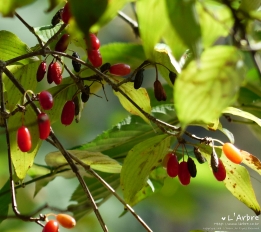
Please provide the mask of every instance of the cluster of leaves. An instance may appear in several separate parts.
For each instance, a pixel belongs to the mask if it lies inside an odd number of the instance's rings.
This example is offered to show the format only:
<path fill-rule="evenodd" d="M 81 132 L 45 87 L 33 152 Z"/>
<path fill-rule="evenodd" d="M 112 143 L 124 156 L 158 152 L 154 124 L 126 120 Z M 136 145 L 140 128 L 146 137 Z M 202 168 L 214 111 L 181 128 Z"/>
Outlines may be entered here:
<path fill-rule="evenodd" d="M 114 188 L 121 186 L 125 202 L 130 205 L 134 205 L 150 195 L 156 190 L 161 188 L 167 173 L 162 171 L 161 162 L 171 148 L 186 131 L 188 125 L 195 125 L 209 129 L 222 131 L 233 144 L 233 134 L 223 127 L 219 119 L 224 114 L 235 115 L 252 124 L 251 129 L 260 136 L 261 117 L 260 113 L 261 85 L 260 70 L 255 59 L 260 54 L 256 51 L 260 40 L 259 24 L 260 14 L 257 10 L 261 1 L 226 1 L 145 0 L 135 2 L 138 22 L 138 35 L 141 39 L 140 44 L 126 43 L 112 43 L 100 47 L 103 63 L 128 63 L 134 71 L 146 60 L 156 67 L 167 83 L 164 87 L 167 93 L 167 102 L 158 102 L 154 99 L 152 91 L 141 88 L 137 90 L 133 88 L 133 82 L 126 82 L 113 90 L 123 107 L 133 115 L 98 136 L 93 141 L 70 149 L 70 153 L 95 170 L 100 171 L 103 179 Z M 73 17 L 70 21 L 70 27 L 65 28 L 62 22 L 55 26 L 49 25 L 34 28 L 34 32 L 44 44 L 50 41 L 48 53 L 74 59 L 70 55 L 53 52 L 56 33 L 62 30 L 58 37 L 66 32 L 70 34 L 72 43 L 85 51 L 86 45 L 83 39 L 89 32 L 96 33 L 105 25 L 116 16 L 118 11 L 129 1 L 123 0 L 100 0 L 98 6 L 96 0 L 86 1 L 75 1 L 71 0 L 70 4 Z M 27 174 L 34 178 L 42 177 L 36 184 L 36 194 L 49 182 L 57 176 L 72 178 L 74 175 L 61 151 L 46 154 L 46 166 L 32 164 L 42 142 L 37 135 L 36 115 L 31 105 L 27 105 L 24 123 L 31 130 L 33 149 L 27 153 L 19 151 L 16 144 L 16 131 L 9 131 L 12 161 L 17 179 L 22 181 Z M 0 30 L 0 59 L 8 64 L 8 69 L 25 90 L 35 91 L 37 83 L 35 76 L 44 51 L 40 45 L 30 48 L 11 32 Z M 247 170 L 244 166 L 231 164 L 222 154 L 221 147 L 216 147 L 217 154 L 223 161 L 227 171 L 227 177 L 224 182 L 228 190 L 257 214 L 260 214 L 260 207 L 256 199 Z M 48 112 L 52 125 L 60 118 L 61 106 L 75 94 L 79 87 L 75 81 L 75 75 L 63 78 L 62 84 L 48 89 L 54 98 L 54 107 Z M 11 114 L 22 102 L 24 96 L 5 73 L 3 77 L 6 110 Z M 82 191 L 80 184 L 70 199 L 78 203 L 67 207 L 78 220 L 91 209 L 88 198 L 81 200 Z M 94 201 L 104 202 L 111 193 L 98 180 L 87 175 L 85 180 L 89 189 L 95 191 Z M 117 86 L 124 78 L 101 74 L 100 71 L 83 62 L 89 69 L 83 69 L 77 78 L 100 74 L 104 84 L 110 80 L 109 84 Z M 243 163 L 260 174 L 261 161 L 246 152 Z M 211 146 L 200 144 L 203 139 L 197 139 L 191 146 L 199 147 L 204 157 L 210 162 Z M 0 12 L 6 16 L 12 15 L 17 6 L 13 0 L 9 7 L 0 4 Z M 18 128 L 21 124 L 21 116 L 19 112 L 8 118 L 8 124 Z M 1 214 L 7 214 L 6 207 L 10 202 L 1 197 Z M 95 93 L 102 86 L 99 81 L 91 85 L 91 93 Z M 169 78 L 169 70 L 179 75 L 174 84 Z M 49 11 L 57 5 L 59 1 L 50 1 Z M 85 80 L 84 84 L 90 85 L 92 81 Z M 22 1 L 27 4 L 33 1 Z M 28 54 L 26 58 L 18 58 Z M 81 173 L 86 173 L 83 169 Z M 133 103 L 137 104 L 138 108 Z"/>

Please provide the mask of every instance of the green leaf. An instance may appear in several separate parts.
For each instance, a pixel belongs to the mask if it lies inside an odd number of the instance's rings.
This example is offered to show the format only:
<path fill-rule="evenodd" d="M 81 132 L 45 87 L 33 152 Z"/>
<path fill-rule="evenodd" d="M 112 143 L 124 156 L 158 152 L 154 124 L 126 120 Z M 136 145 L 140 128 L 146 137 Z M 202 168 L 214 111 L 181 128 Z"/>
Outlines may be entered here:
<path fill-rule="evenodd" d="M 173 28 L 178 34 L 186 45 L 191 49 L 198 59 L 202 49 L 201 40 L 201 30 L 199 22 L 199 18 L 196 7 L 196 1 L 194 0 L 166 0 L 167 8 L 169 17 Z"/>
<path fill-rule="evenodd" d="M 10 141 L 11 151 L 11 155 L 12 161 L 16 175 L 17 176 L 19 180 L 23 180 L 26 176 L 27 172 L 33 164 L 35 156 L 37 153 L 43 141 L 39 139 L 39 134 L 36 114 L 33 109 L 29 106 L 27 106 L 26 111 L 24 118 L 24 124 L 29 130 L 31 135 L 32 143 L 32 147 L 30 151 L 28 152 L 23 152 L 18 148 L 16 135 L 17 131 L 18 130 L 9 130 Z M 22 124 L 22 113 L 18 113 L 8 119 L 8 126 L 14 128 L 18 128 L 23 125 Z"/>
<path fill-rule="evenodd" d="M 255 122 L 260 126 L 261 126 L 261 119 L 257 117 L 252 114 L 242 110 L 232 107 L 228 107 L 222 111 L 224 112 L 222 113 L 230 114 L 242 117 L 243 118 L 251 120 Z"/>
<path fill-rule="evenodd" d="M 110 173 L 119 173 L 121 170 L 121 166 L 118 162 L 111 158 L 99 152 L 94 152 L 75 150 L 68 150 L 68 152 L 69 152 L 76 157 L 86 164 L 90 166 L 92 169 Z M 64 165 L 67 165 L 67 162 L 64 157 L 59 150 L 55 152 L 52 152 L 46 155 L 45 160 L 48 166 L 53 167 L 51 168 L 63 167 L 64 169 Z"/>
<path fill-rule="evenodd" d="M 58 30 L 62 27 L 63 23 L 61 23 L 57 24 L 57 25 L 53 27 L 53 25 L 47 25 L 39 27 L 35 27 L 34 29 L 35 33 L 39 36 L 41 40 L 45 43 L 51 38 L 52 38 L 54 34 L 56 34 Z"/>
<path fill-rule="evenodd" d="M 249 174 L 245 167 L 233 163 L 224 156 L 221 157 L 221 158 L 225 166 L 227 175 L 226 180 L 225 178 L 224 183 L 228 190 L 238 199 L 251 209 L 258 215 L 260 214 L 260 207 L 258 202 L 257 202 L 255 194 L 252 186 L 251 183 Z"/>
<path fill-rule="evenodd" d="M 37 85 L 36 75 L 38 67 L 40 63 L 41 62 L 33 62 L 35 63 L 30 63 L 27 65 L 16 65 L 8 66 L 9 71 L 13 74 L 17 81 L 22 85 L 24 89 L 34 91 Z M 7 98 L 7 102 L 6 106 L 9 111 L 11 111 L 15 109 L 17 104 L 22 104 L 22 100 L 23 98 L 24 97 L 10 79 L 4 74 L 3 76 L 3 80 L 5 87 Z"/>
<path fill-rule="evenodd" d="M 136 194 L 145 186 L 149 175 L 157 166 L 161 164 L 162 160 L 167 153 L 170 145 L 170 137 L 165 135 L 158 135 L 144 141 L 138 144 L 131 149 L 128 154 L 124 161 L 121 174 L 121 186 L 126 203 L 131 205 L 134 203 Z"/>
<path fill-rule="evenodd" d="M 20 7 L 28 5 L 36 1 L 37 0 L 22 0 L 24 1 L 18 0 L 6 0 L 4 1 L 0 1 L 0 11 L 4 17 L 13 17 L 16 9 Z"/>
<path fill-rule="evenodd" d="M 11 197 L 10 184 L 10 180 L 8 179 L 4 186 L 1 188 L 0 193 L 0 199 L 1 203 L 0 208 L 0 215 L 1 215 L 0 219 L 0 223 L 5 220 L 8 216 L 8 212 L 9 206 L 11 203 Z M 4 193 L 7 191 L 8 191 L 8 193 Z"/>
<path fill-rule="evenodd" d="M 77 202 L 77 204 L 72 204 L 67 207 L 68 210 L 72 212 L 75 219 L 78 220 L 89 212 L 93 212 L 93 209 L 89 200 L 85 195 L 87 193 L 84 193 L 81 185 L 78 185 L 78 186 L 71 197 L 71 201 Z M 111 194 L 111 192 L 106 188 L 96 179 L 91 177 L 92 178 L 84 178 L 85 181 L 87 186 L 91 193 L 95 201 L 98 206 L 105 202 Z M 100 175 L 113 189 L 115 189 L 119 186 L 120 182 L 120 178 L 118 174 L 102 173 L 98 175 Z"/>
<path fill-rule="evenodd" d="M 71 11 L 79 28 L 87 38 L 88 37 L 91 26 L 98 22 L 98 21 L 104 13 L 106 11 L 109 0 L 90 0 L 86 1 L 78 0 L 69 0 L 70 8 Z"/>
<path fill-rule="evenodd" d="M 24 43 L 14 34 L 8 31 L 3 31 L 5 30 L 1 31 L 0 32 L 0 60 L 6 61 L 28 53 L 31 52 L 30 48 Z M 18 64 L 22 65 L 21 64 L 25 65 L 39 59 L 36 57 L 33 57 L 29 58 L 23 59 L 15 63 Z"/>
<path fill-rule="evenodd" d="M 243 71 L 242 68 L 242 60 L 236 48 L 227 46 L 216 46 L 203 51 L 199 66 L 194 60 L 182 72 L 177 79 L 174 86 L 174 102 L 178 117 L 181 123 L 183 129 L 189 124 L 193 122 L 202 122 L 209 124 L 219 118 L 224 109 L 234 102 L 242 80 Z"/>
<path fill-rule="evenodd" d="M 164 1 L 150 0 L 144 0 L 142 1 L 137 1 L 136 5 L 137 9 L 137 13 L 139 25 L 139 30 L 143 45 L 146 56 L 149 60 L 153 58 L 153 53 L 154 47 L 159 41 L 164 31 L 167 24 L 166 11 L 166 7 Z"/>
<path fill-rule="evenodd" d="M 100 29 L 102 27 L 112 20 L 117 14 L 118 12 L 129 0 L 112 0 L 108 1 L 108 4 L 106 9 L 102 16 L 99 18 L 98 22 L 93 25 L 90 30 L 90 31 L 94 32 L 98 32 Z"/>
<path fill-rule="evenodd" d="M 245 11 L 245 12 L 257 10 L 261 5 L 261 0 L 252 0 L 250 1 L 246 0 L 242 0 L 240 5 L 239 9 Z"/>
<path fill-rule="evenodd" d="M 134 83 L 132 82 L 127 82 L 129 83 L 125 83 L 120 86 L 120 89 L 123 90 L 126 95 L 130 98 L 143 110 L 149 114 L 151 113 L 150 99 L 145 88 L 134 89 Z M 119 99 L 122 105 L 126 110 L 132 114 L 137 115 L 144 119 L 147 123 L 150 123 L 150 121 L 127 99 L 119 92 L 114 91 L 114 93 Z"/>

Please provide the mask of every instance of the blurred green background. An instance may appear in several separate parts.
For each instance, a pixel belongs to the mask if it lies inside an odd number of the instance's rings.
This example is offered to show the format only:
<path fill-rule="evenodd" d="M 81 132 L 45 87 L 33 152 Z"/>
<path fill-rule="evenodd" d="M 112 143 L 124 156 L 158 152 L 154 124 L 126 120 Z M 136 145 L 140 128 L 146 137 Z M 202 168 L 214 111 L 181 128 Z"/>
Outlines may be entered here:
<path fill-rule="evenodd" d="M 177 179 L 167 178 L 162 190 L 133 208 L 154 231 L 169 232 L 184 232 L 197 229 L 208 231 L 220 230 L 216 223 L 228 222 L 227 217 L 234 218 L 234 215 L 256 215 L 252 211 L 230 194 L 226 189 L 223 184 L 216 181 L 206 164 L 197 164 L 198 174 L 196 178 L 192 180 L 190 185 L 185 187 L 181 185 Z M 101 90 L 98 94 L 104 98 L 92 96 L 85 107 L 80 123 L 74 123 L 69 127 L 65 127 L 57 123 L 53 125 L 54 131 L 66 148 L 85 143 L 93 139 L 104 130 L 123 119 L 128 115 L 119 103 L 118 99 L 111 93 L 111 89 L 106 86 L 105 90 L 109 100 L 107 103 Z M 71 195 L 77 185 L 77 179 L 70 179 L 56 178 L 33 199 L 34 184 L 28 186 L 24 189 L 18 191 L 18 207 L 21 212 L 26 213 L 34 212 L 37 208 L 47 202 L 51 207 L 66 208 Z M 123 232 L 144 231 L 132 215 L 128 213 L 119 219 L 124 207 L 112 196 L 108 201 L 99 208 L 110 232 Z M 119 18 L 116 18 L 100 31 L 98 35 L 102 45 L 115 41 L 120 42 L 139 42 L 128 25 Z M 224 126 L 234 134 L 237 146 L 261 158 L 260 150 L 261 144 L 252 134 L 245 125 L 233 125 L 223 120 Z M 47 0 L 41 0 L 17 11 L 33 27 L 50 24 L 51 19 L 59 7 L 48 14 L 44 12 L 47 8 L 48 4 Z M 0 30 L 7 30 L 16 34 L 19 38 L 30 46 L 34 46 L 37 42 L 35 38 L 24 26 L 20 21 L 14 18 L 0 18 Z M 0 232 L 41 231 L 39 225 L 10 218 L 0 225 Z M 8 177 L 6 145 L 4 132 L 1 127 L 0 146 L 0 187 L 4 184 Z M 87 231 L 96 232 L 102 231 L 94 214 L 87 215 L 79 221 L 76 227 L 70 231 L 83 232 Z M 258 201 L 261 202 L 260 176 L 256 173 L 249 171 Z M 44 164 L 44 156 L 54 148 L 44 141 L 35 162 Z M 190 131 L 200 136 L 215 136 L 226 142 L 226 137 L 218 133 L 211 133 L 199 128 L 189 128 Z M 253 232 L 260 231 L 261 225 L 250 226 L 244 231 Z M 123 9 L 127 14 L 133 16 L 131 8 L 127 6 Z M 39 91 L 47 87 L 47 81 L 39 84 Z M 145 86 L 152 87 L 152 82 L 146 79 Z M 155 75 L 153 70 L 146 72 L 146 76 Z M 83 51 L 77 48 L 69 47 L 83 55 Z M 232 225 L 232 229 L 226 231 L 238 231 L 244 229 L 235 229 Z M 41 213 L 49 213 L 52 211 L 48 210 Z M 260 229 L 249 229 L 256 226 Z M 68 230 L 60 228 L 61 232 Z M 226 216 L 225 220 L 220 219 Z"/>

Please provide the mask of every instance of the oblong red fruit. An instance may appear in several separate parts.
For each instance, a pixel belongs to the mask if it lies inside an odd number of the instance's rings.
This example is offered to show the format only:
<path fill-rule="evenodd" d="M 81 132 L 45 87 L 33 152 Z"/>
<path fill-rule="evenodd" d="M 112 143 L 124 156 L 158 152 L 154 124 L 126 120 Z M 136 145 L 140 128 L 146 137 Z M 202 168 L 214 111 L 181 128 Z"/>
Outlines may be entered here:
<path fill-rule="evenodd" d="M 224 153 L 229 160 L 234 163 L 239 164 L 242 162 L 243 158 L 243 157 L 239 149 L 234 146 L 233 144 L 229 143 L 225 143 L 222 148 Z"/>
<path fill-rule="evenodd" d="M 118 76 L 123 76 L 128 75 L 131 71 L 131 69 L 129 65 L 122 63 L 116 63 L 118 64 L 111 65 L 110 69 L 109 70 L 111 74 Z"/>
<path fill-rule="evenodd" d="M 55 51 L 61 52 L 65 52 L 66 51 L 70 41 L 70 36 L 69 34 L 65 34 L 61 36 L 61 37 L 56 44 L 55 49 Z"/>
<path fill-rule="evenodd" d="M 55 83 L 55 84 L 59 85 L 61 83 L 62 79 L 62 70 L 60 64 L 57 62 L 53 62 L 55 63 L 51 63 L 48 70 L 48 73 L 50 76 L 50 80 L 51 78 Z M 49 70 L 50 70 L 50 74 L 49 74 Z"/>
<path fill-rule="evenodd" d="M 191 182 L 190 181 L 191 176 L 189 172 L 187 163 L 186 161 L 182 161 L 181 163 L 180 161 L 178 175 L 180 183 L 183 185 L 187 185 Z"/>
<path fill-rule="evenodd" d="M 53 81 L 53 76 L 52 71 L 53 67 L 53 63 L 54 62 L 50 63 L 48 67 L 47 78 L 48 83 L 51 84 Z"/>
<path fill-rule="evenodd" d="M 69 3 L 67 2 L 64 7 L 63 10 L 61 17 L 63 22 L 67 24 L 68 24 L 69 21 L 71 17 L 71 11 L 70 13 Z"/>
<path fill-rule="evenodd" d="M 50 132 L 50 123 L 49 116 L 45 113 L 42 113 L 38 114 L 37 118 L 39 133 L 39 138 L 43 140 L 44 140 L 49 136 Z"/>
<path fill-rule="evenodd" d="M 23 126 L 22 126 L 18 129 L 17 134 L 17 142 L 19 149 L 23 152 L 28 152 L 31 148 L 32 145 L 30 132 L 27 127 Z"/>
<path fill-rule="evenodd" d="M 98 66 L 99 68 L 102 64 L 102 58 L 101 54 L 99 50 L 88 50 L 87 55 L 88 53 L 88 58 L 92 65 L 97 68 Z"/>
<path fill-rule="evenodd" d="M 62 124 L 66 125 L 70 125 L 72 122 L 74 118 L 75 114 L 75 106 L 74 102 L 70 100 L 71 101 L 67 101 L 64 106 L 62 112 L 61 116 L 61 120 Z"/>
<path fill-rule="evenodd" d="M 46 62 L 47 61 L 42 61 L 39 66 L 37 72 L 37 76 L 36 74 L 37 78 L 38 83 L 39 82 L 43 79 L 46 72 L 47 67 Z"/>
<path fill-rule="evenodd" d="M 88 50 L 98 50 L 100 47 L 100 42 L 98 38 L 95 34 L 91 33 L 90 32 L 89 37 L 88 39 L 85 39 Z"/>
<path fill-rule="evenodd" d="M 226 170 L 224 165 L 222 161 L 222 160 L 219 159 L 219 163 L 218 168 L 216 172 L 215 173 L 213 169 L 213 173 L 215 177 L 218 181 L 222 181 L 225 180 L 226 176 Z"/>
<path fill-rule="evenodd" d="M 50 110 L 53 106 L 53 98 L 52 94 L 47 91 L 43 91 L 41 92 L 40 93 L 38 97 L 39 101 L 39 102 L 42 108 L 42 109 L 46 110 Z"/>
<path fill-rule="evenodd" d="M 58 214 L 57 216 L 56 214 L 56 219 L 62 227 L 69 229 L 70 229 L 74 227 L 75 227 L 76 223 L 75 219 L 71 216 L 66 214 Z"/>
<path fill-rule="evenodd" d="M 179 163 L 176 155 L 172 154 L 169 158 L 169 159 L 167 163 L 167 172 L 170 177 L 176 177 L 178 175 L 179 171 Z"/>
<path fill-rule="evenodd" d="M 42 231 L 43 232 L 58 232 L 59 230 L 59 226 L 58 222 L 54 220 L 51 220 L 47 222 Z"/>

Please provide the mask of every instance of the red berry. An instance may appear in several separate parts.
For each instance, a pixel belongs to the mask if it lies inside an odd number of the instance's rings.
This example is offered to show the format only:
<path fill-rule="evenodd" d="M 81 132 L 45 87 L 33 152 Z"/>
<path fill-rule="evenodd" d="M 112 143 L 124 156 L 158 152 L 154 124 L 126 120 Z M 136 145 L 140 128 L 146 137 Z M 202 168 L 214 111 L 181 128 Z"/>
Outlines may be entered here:
<path fill-rule="evenodd" d="M 46 62 L 47 61 L 42 61 L 39 66 L 37 72 L 37 81 L 39 82 L 43 79 L 46 72 L 47 67 Z"/>
<path fill-rule="evenodd" d="M 30 132 L 27 127 L 23 126 L 22 126 L 18 129 L 17 134 L 17 142 L 19 149 L 23 152 L 28 152 L 31 148 L 32 144 L 31 141 L 31 137 Z"/>
<path fill-rule="evenodd" d="M 181 184 L 184 185 L 188 185 L 190 183 L 190 179 L 191 177 L 189 172 L 187 163 L 186 161 L 182 161 L 179 165 L 178 176 Z"/>
<path fill-rule="evenodd" d="M 178 175 L 179 171 L 179 163 L 176 155 L 172 154 L 169 159 L 167 163 L 167 172 L 170 177 L 176 177 Z"/>
<path fill-rule="evenodd" d="M 76 223 L 75 219 L 71 216 L 66 214 L 58 214 L 57 216 L 56 214 L 56 219 L 59 223 L 59 224 L 65 228 L 70 229 L 74 227 L 75 227 Z"/>
<path fill-rule="evenodd" d="M 234 163 L 239 164 L 242 162 L 243 158 L 242 154 L 241 154 L 239 149 L 234 146 L 233 144 L 229 143 L 225 143 L 222 148 L 224 153 L 228 159 Z"/>
<path fill-rule="evenodd" d="M 40 91 L 39 97 L 38 95 L 40 106 L 41 104 L 42 109 L 46 110 L 50 110 L 53 106 L 53 98 L 52 94 L 47 91 L 42 91 L 41 93 Z"/>
<path fill-rule="evenodd" d="M 66 125 L 70 125 L 72 122 L 74 118 L 75 114 L 75 106 L 74 102 L 70 100 L 71 101 L 67 101 L 64 106 L 62 112 L 61 116 L 61 120 L 62 124 Z"/>
<path fill-rule="evenodd" d="M 217 172 L 212 171 L 214 172 L 213 173 L 215 177 L 218 181 L 223 181 L 226 177 L 226 170 L 224 165 L 222 161 L 222 160 L 219 159 L 219 163 Z"/>
<path fill-rule="evenodd" d="M 59 226 L 58 222 L 54 220 L 51 220 L 47 222 L 42 231 L 43 232 L 58 232 L 59 230 Z"/>
<path fill-rule="evenodd" d="M 38 123 L 39 135 L 40 139 L 44 140 L 49 136 L 50 132 L 50 123 L 49 116 L 45 113 L 40 113 L 39 115 L 38 113 L 37 119 Z"/>
<path fill-rule="evenodd" d="M 68 24 L 69 21 L 71 17 L 71 11 L 70 13 L 69 3 L 67 2 L 64 7 L 63 10 L 62 15 L 61 17 L 63 22 L 67 24 Z"/>
<path fill-rule="evenodd" d="M 88 58 L 92 65 L 97 68 L 98 66 L 99 68 L 102 64 L 102 58 L 101 54 L 99 50 L 88 50 Z"/>
<path fill-rule="evenodd" d="M 90 32 L 89 37 L 88 39 L 85 39 L 88 50 L 98 50 L 100 47 L 100 42 L 98 38 L 95 34 L 91 33 Z"/>
<path fill-rule="evenodd" d="M 68 34 L 64 34 L 58 41 L 56 44 L 55 49 L 55 51 L 61 52 L 65 52 L 66 51 L 70 41 L 70 35 Z"/>
<path fill-rule="evenodd" d="M 55 63 L 51 63 L 49 66 L 47 75 L 48 83 L 52 83 L 54 80 L 55 84 L 59 85 L 61 83 L 62 79 L 62 71 L 61 67 L 58 62 L 53 62 Z"/>
<path fill-rule="evenodd" d="M 131 71 L 131 69 L 129 65 L 121 63 L 116 64 L 112 65 L 111 64 L 110 70 L 109 70 L 111 74 L 118 76 L 123 76 L 128 75 Z"/>

